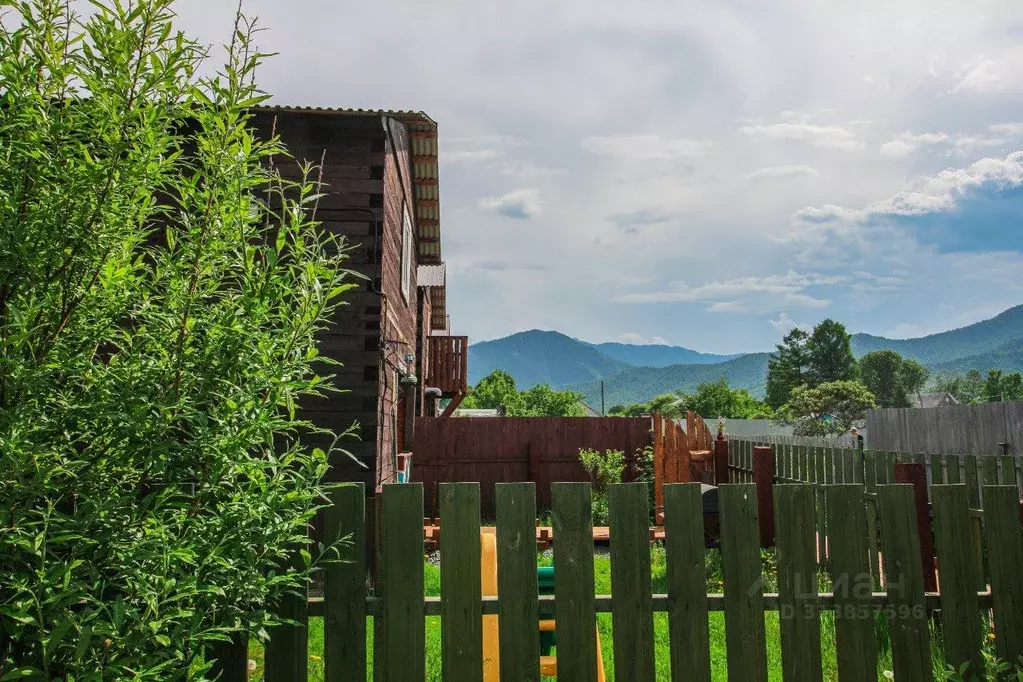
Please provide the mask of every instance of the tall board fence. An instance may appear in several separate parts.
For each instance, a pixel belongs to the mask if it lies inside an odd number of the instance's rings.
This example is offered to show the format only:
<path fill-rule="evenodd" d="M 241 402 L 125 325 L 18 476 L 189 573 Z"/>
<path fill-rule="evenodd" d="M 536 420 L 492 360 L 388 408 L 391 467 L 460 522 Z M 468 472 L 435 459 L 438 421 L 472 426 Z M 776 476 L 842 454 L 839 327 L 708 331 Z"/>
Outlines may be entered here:
<path fill-rule="evenodd" d="M 930 408 L 880 409 L 868 411 L 866 428 L 868 445 L 871 449 L 884 451 L 933 453 L 938 454 L 1023 455 L 1023 402 L 1005 402 Z"/>
<path fill-rule="evenodd" d="M 421 484 L 388 484 L 382 490 L 381 579 L 370 594 L 360 552 L 325 567 L 324 596 L 297 603 L 287 613 L 294 623 L 273 629 L 266 653 L 266 682 L 292 682 L 308 680 L 306 640 L 301 635 L 310 616 L 323 616 L 325 681 L 336 682 L 371 679 L 389 682 L 422 682 L 427 679 L 426 617 L 440 615 L 441 649 L 430 680 L 485 682 L 484 667 L 497 664 L 501 680 L 539 682 L 540 619 L 556 619 L 558 679 L 591 682 L 597 681 L 595 618 L 599 612 L 612 615 L 613 674 L 617 681 L 653 681 L 659 658 L 673 681 L 711 679 L 709 613 L 723 612 L 728 679 L 766 681 L 770 672 L 764 613 L 777 613 L 782 680 L 822 680 L 822 614 L 833 612 L 838 679 L 878 680 L 877 613 L 886 614 L 895 681 L 932 681 L 930 619 L 941 618 L 943 660 L 984 678 L 984 632 L 992 622 L 996 655 L 1007 661 L 1023 654 L 1023 582 L 1017 578 L 1023 555 L 1017 491 L 1009 486 L 984 487 L 985 564 L 991 580 L 982 586 L 980 558 L 961 549 L 970 532 L 969 495 L 964 485 L 938 485 L 933 492 L 935 548 L 941 573 L 940 591 L 926 590 L 918 543 L 918 522 L 912 485 L 877 484 L 872 495 L 878 524 L 874 529 L 860 484 L 780 484 L 774 500 L 778 591 L 766 592 L 757 532 L 758 514 L 754 486 L 737 482 L 720 488 L 722 593 L 707 593 L 699 484 L 670 484 L 664 488 L 666 592 L 653 594 L 648 530 L 649 510 L 646 483 L 618 484 L 609 491 L 611 595 L 595 595 L 590 488 L 588 483 L 552 483 L 555 576 L 553 595 L 538 595 L 536 549 L 533 538 L 537 500 L 532 482 L 496 485 L 497 597 L 481 597 L 481 489 L 478 483 L 440 484 L 440 512 L 444 529 L 440 595 L 427 598 L 424 587 L 422 518 L 425 492 Z M 364 495 L 360 485 L 336 489 L 327 519 L 333 538 L 364 533 Z M 226 682 L 246 680 L 244 642 L 216 648 L 217 670 Z M 825 562 L 818 552 L 817 518 L 827 516 L 832 553 Z M 374 617 L 373 671 L 367 670 L 367 615 Z M 482 627 L 484 615 L 497 615 L 496 642 Z M 667 637 L 655 622 L 655 613 L 666 613 Z M 881 560 L 872 559 L 876 537 Z"/>
<path fill-rule="evenodd" d="M 622 450 L 628 461 L 627 475 L 633 477 L 638 473 L 639 453 L 652 442 L 650 418 L 554 418 L 506 417 L 465 419 L 420 417 L 415 419 L 412 467 L 412 480 L 423 483 L 425 492 L 425 514 L 433 517 L 438 511 L 437 485 L 444 482 L 477 481 L 481 487 L 481 504 L 484 515 L 491 517 L 495 511 L 494 486 L 498 483 L 533 481 L 537 486 L 538 505 L 550 507 L 550 483 L 588 481 L 589 477 L 579 461 L 578 454 L 581 448 Z"/>

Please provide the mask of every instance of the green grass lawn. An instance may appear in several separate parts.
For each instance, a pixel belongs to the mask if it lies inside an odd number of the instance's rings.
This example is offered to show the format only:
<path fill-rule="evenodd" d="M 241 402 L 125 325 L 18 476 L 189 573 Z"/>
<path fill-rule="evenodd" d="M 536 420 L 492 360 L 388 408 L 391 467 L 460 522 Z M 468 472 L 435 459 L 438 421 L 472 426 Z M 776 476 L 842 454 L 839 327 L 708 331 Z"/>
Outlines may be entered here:
<path fill-rule="evenodd" d="M 709 617 L 712 674 L 714 680 L 727 680 L 724 613 L 711 613 Z M 426 656 L 427 680 L 441 681 L 441 630 L 439 617 L 427 617 L 426 622 Z M 670 680 L 667 613 L 655 613 L 654 621 L 657 681 Z M 767 649 L 770 680 L 781 680 L 781 651 L 778 613 L 768 611 L 765 615 Z M 321 682 L 323 678 L 323 623 L 321 618 L 313 618 L 309 627 L 310 681 Z M 822 653 L 825 680 L 837 680 L 833 613 L 825 612 L 822 616 Z M 612 614 L 598 614 L 598 625 L 607 680 L 614 681 Z M 651 551 L 653 593 L 666 593 L 664 549 L 655 546 Z M 610 594 L 610 559 L 606 556 L 596 556 L 595 561 L 595 586 L 597 594 Z M 722 592 L 719 555 L 714 551 L 708 551 L 708 592 Z M 440 596 L 440 568 L 424 562 L 426 596 Z M 256 672 L 250 675 L 250 680 L 262 680 L 262 649 L 255 640 L 250 647 L 250 655 L 257 663 Z M 890 652 L 885 647 L 879 656 L 879 680 L 883 680 L 882 671 L 892 669 Z M 773 555 L 766 554 L 764 563 L 768 591 L 773 591 Z M 370 619 L 367 636 L 368 669 L 372 671 L 372 619 Z M 944 666 L 936 641 L 933 647 L 936 671 L 942 670 Z M 549 564 L 549 560 L 539 557 L 539 564 Z"/>

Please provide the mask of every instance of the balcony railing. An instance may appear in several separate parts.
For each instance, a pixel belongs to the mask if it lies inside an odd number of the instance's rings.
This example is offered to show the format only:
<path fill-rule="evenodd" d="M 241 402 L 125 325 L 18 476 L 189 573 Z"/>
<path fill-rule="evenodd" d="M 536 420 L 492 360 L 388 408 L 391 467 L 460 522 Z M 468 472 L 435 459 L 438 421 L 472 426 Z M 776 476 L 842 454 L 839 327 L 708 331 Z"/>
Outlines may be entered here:
<path fill-rule="evenodd" d="M 435 335 L 429 337 L 429 358 L 427 386 L 439 388 L 447 396 L 466 392 L 468 387 L 467 380 L 467 360 L 468 336 L 445 336 Z"/>

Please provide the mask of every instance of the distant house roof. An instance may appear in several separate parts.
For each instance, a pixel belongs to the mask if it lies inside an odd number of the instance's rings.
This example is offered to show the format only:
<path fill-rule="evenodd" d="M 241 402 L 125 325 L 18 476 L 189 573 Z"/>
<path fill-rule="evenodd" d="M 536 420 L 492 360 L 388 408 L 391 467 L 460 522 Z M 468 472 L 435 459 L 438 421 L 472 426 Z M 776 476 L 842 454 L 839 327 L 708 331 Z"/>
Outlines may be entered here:
<path fill-rule="evenodd" d="M 579 403 L 583 408 L 585 412 L 585 416 L 590 417 L 599 417 L 602 415 L 583 401 L 579 401 Z"/>
<path fill-rule="evenodd" d="M 500 417 L 505 416 L 505 410 L 500 408 L 488 409 L 464 408 L 459 408 L 454 411 L 453 416 L 458 417 Z"/>
<path fill-rule="evenodd" d="M 933 393 L 918 394 L 918 398 L 915 406 L 919 408 L 933 408 L 951 405 L 958 405 L 959 401 L 951 394 L 947 392 L 937 392 Z"/>

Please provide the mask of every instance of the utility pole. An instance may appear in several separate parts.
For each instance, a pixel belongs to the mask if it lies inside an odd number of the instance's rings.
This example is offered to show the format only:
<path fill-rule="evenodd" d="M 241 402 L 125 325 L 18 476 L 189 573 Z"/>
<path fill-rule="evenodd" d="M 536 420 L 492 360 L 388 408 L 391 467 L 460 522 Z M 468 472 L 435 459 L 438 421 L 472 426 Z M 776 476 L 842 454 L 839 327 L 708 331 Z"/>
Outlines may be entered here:
<path fill-rule="evenodd" d="M 601 416 L 605 416 L 605 401 L 604 382 L 605 381 L 601 380 Z"/>

